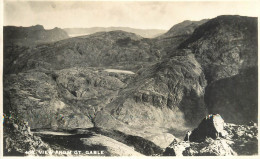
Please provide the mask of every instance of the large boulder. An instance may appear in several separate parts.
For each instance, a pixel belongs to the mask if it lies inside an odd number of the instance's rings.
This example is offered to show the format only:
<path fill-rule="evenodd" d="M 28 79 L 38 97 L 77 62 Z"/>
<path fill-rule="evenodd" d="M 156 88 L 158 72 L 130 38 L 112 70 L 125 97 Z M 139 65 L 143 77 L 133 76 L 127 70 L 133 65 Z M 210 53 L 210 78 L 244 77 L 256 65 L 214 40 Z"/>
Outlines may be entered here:
<path fill-rule="evenodd" d="M 222 135 L 222 137 L 225 133 L 224 128 L 224 124 L 225 124 L 223 119 L 222 118 L 219 114 L 211 114 L 207 116 L 202 120 L 202 121 L 197 128 L 192 131 L 191 134 L 187 134 L 184 140 L 187 141 L 195 142 L 199 142 L 204 141 L 207 137 L 211 137 L 211 138 L 215 139 L 219 137 L 219 135 Z"/>

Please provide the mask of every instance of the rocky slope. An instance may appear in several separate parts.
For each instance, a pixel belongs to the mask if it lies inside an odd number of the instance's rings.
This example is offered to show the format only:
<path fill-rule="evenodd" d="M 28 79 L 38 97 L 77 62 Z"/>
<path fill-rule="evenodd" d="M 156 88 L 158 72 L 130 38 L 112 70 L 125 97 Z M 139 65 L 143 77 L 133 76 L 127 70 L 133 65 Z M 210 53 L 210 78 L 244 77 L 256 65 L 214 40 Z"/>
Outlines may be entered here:
<path fill-rule="evenodd" d="M 4 122 L 3 124 L 4 128 L 3 139 L 3 144 L 2 146 L 4 147 L 3 152 L 5 156 L 26 156 L 30 155 L 37 156 L 41 156 L 40 152 L 39 154 L 34 152 L 43 151 L 49 151 L 53 150 L 49 147 L 49 145 L 43 142 L 40 137 L 38 137 L 32 134 L 29 127 L 28 128 L 28 123 L 24 121 L 13 112 L 7 112 L 9 113 L 3 115 L 4 119 L 3 118 Z"/>
<path fill-rule="evenodd" d="M 205 114 L 208 111 L 212 113 L 221 113 L 227 122 L 233 122 L 238 124 L 245 123 L 251 120 L 256 121 L 257 111 L 257 71 L 252 71 L 252 66 L 257 66 L 257 51 L 256 36 L 255 32 L 256 28 L 256 19 L 252 18 L 235 16 L 221 16 L 208 21 L 196 29 L 190 38 L 180 45 L 179 50 L 173 52 L 170 60 L 165 60 L 145 69 L 139 70 L 136 77 L 125 89 L 120 92 L 120 96 L 99 113 L 95 119 L 96 125 L 119 130 L 128 133 L 137 133 L 141 136 L 152 141 L 161 146 L 164 146 L 160 142 L 150 138 L 148 134 L 152 132 L 151 126 L 154 132 L 158 131 L 162 134 L 170 132 L 175 135 L 176 126 L 185 128 L 188 124 L 196 124 Z M 247 92 L 237 91 L 245 88 Z M 236 25 L 232 24 L 229 21 L 234 21 Z M 141 132 L 150 132 L 145 134 L 140 133 Z M 134 132 L 137 128 L 139 132 Z M 168 142 L 160 139 L 164 143 Z"/>
<path fill-rule="evenodd" d="M 193 55 L 190 54 L 185 56 L 176 56 L 170 59 L 154 65 L 151 67 L 140 71 L 138 76 L 123 90 L 120 92 L 120 96 L 112 102 L 107 105 L 103 110 L 98 113 L 95 119 L 95 123 L 97 126 L 115 129 L 129 133 L 128 128 L 131 130 L 138 130 L 139 132 L 145 132 L 149 131 L 149 128 L 159 128 L 161 129 L 151 131 L 145 134 L 141 137 L 150 138 L 145 135 L 157 131 L 163 134 L 167 135 L 169 130 L 180 127 L 185 127 L 186 124 L 195 124 L 199 119 L 205 115 L 206 111 L 203 101 L 204 88 L 207 84 L 200 66 L 196 61 Z M 152 139 L 157 144 L 165 144 L 166 141 Z M 132 134 L 135 131 L 131 131 Z"/>
<path fill-rule="evenodd" d="M 179 44 L 190 37 L 196 26 L 201 24 L 206 21 L 204 20 L 198 22 L 188 21 L 178 24 L 175 26 L 165 34 L 155 39 L 147 39 L 132 33 L 118 30 L 107 32 L 99 32 L 91 35 L 72 38 L 54 43 L 44 44 L 34 46 L 30 41 L 31 41 L 35 44 L 39 44 L 41 40 L 47 42 L 61 40 L 68 37 L 60 37 L 62 34 L 60 30 L 56 29 L 48 31 L 44 30 L 42 26 L 36 26 L 28 28 L 9 27 L 5 27 L 4 34 L 5 43 L 4 52 L 4 61 L 5 73 L 16 73 L 36 68 L 43 69 L 60 69 L 80 66 L 103 67 L 107 67 L 130 70 L 134 70 L 135 71 L 152 63 L 158 62 L 164 58 L 168 58 L 167 55 L 172 54 Z M 20 41 L 24 44 L 28 43 L 28 45 L 20 45 L 15 41 Z M 38 33 L 32 34 L 30 31 L 32 30 Z M 13 29 L 17 32 L 9 31 Z"/>
<path fill-rule="evenodd" d="M 99 70 L 94 68 L 72 68 L 59 71 L 47 72 L 36 72 L 33 70 L 30 72 L 15 74 L 5 76 L 4 85 L 6 86 L 4 89 L 4 111 L 14 110 L 24 118 L 24 120 L 28 121 L 31 128 L 45 128 L 60 129 L 85 128 L 93 126 L 92 119 L 97 111 L 99 110 L 112 100 L 117 94 L 118 90 L 124 88 L 133 75 L 131 74 L 126 74 L 110 72 L 105 71 L 102 69 Z"/>
<path fill-rule="evenodd" d="M 121 142 L 129 146 L 134 146 L 138 152 L 147 155 L 160 154 L 162 149 L 167 147 L 174 139 L 178 142 L 180 138 L 184 137 L 186 131 L 192 129 L 208 112 L 221 114 L 225 121 L 237 124 L 245 124 L 249 121 L 257 122 L 257 40 L 257 18 L 234 16 L 221 16 L 207 21 L 196 22 L 186 21 L 174 27 L 163 36 L 153 39 L 146 39 L 134 34 L 121 31 L 102 32 L 46 44 L 31 46 L 25 46 L 9 45 L 4 48 L 4 112 L 14 111 L 28 122 L 31 128 L 48 128 L 52 130 L 69 130 L 73 129 L 98 127 L 114 133 L 99 133 L 114 139 L 107 143 Z M 217 140 L 204 140 L 200 143 L 193 141 L 183 144 L 186 155 L 234 155 L 233 150 L 239 154 L 238 149 L 246 145 L 246 149 L 258 147 L 250 138 L 249 144 L 245 144 L 246 138 L 237 138 L 235 146 L 224 140 Z M 247 126 L 227 125 L 226 129 L 231 136 L 241 129 L 248 134 L 255 131 L 254 127 L 247 128 Z M 100 143 L 101 138 L 89 139 L 94 143 Z M 214 145 L 219 146 L 217 147 L 225 152 L 215 151 Z M 125 142 L 131 139 L 134 143 Z M 185 151 L 187 147 L 191 147 L 189 151 Z M 114 151 L 115 146 L 109 150 Z M 145 154 L 144 149 L 150 153 Z M 224 149 L 231 150 L 227 153 Z M 207 148 L 211 149 L 209 154 Z"/>
<path fill-rule="evenodd" d="M 202 120 L 199 126 L 190 133 L 189 132 L 185 138 L 185 141 L 173 141 L 165 150 L 163 155 L 168 156 L 213 156 L 250 155 L 256 155 L 258 152 L 257 146 L 258 144 L 258 128 L 256 124 L 244 125 L 237 125 L 224 122 L 220 115 L 213 115 L 211 114 Z M 219 136 L 214 136 L 219 132 Z"/>
<path fill-rule="evenodd" d="M 82 37 L 72 38 L 54 43 L 35 46 L 37 47 L 18 48 L 10 47 L 5 49 L 5 56 L 7 59 L 4 65 L 6 73 L 15 73 L 37 68 L 42 69 L 62 69 L 66 68 L 83 66 L 100 67 L 107 67 L 131 70 L 135 70 L 152 62 L 156 62 L 160 58 L 160 54 L 158 54 L 158 50 L 152 48 L 149 42 L 141 37 L 134 34 L 121 31 L 113 31 L 111 32 L 102 32 Z M 13 55 L 14 53 L 16 58 L 7 58 Z"/>
<path fill-rule="evenodd" d="M 195 56 L 197 61 L 201 64 L 206 79 L 209 85 L 207 86 L 205 94 L 205 101 L 210 112 L 213 113 L 221 113 L 229 123 L 243 124 L 252 120 L 257 122 L 257 87 L 258 83 L 257 66 L 258 49 L 257 45 L 258 41 L 257 36 L 257 18 L 238 16 L 219 16 L 203 24 L 197 28 L 195 30 L 191 37 L 181 44 L 179 48 L 184 49 L 190 49 Z"/>
<path fill-rule="evenodd" d="M 209 113 L 218 113 L 222 115 L 225 120 L 231 123 L 242 124 L 246 124 L 251 121 L 258 122 L 258 78 L 257 67 L 252 67 L 254 68 L 249 68 L 245 70 L 240 71 L 238 75 L 222 79 L 212 83 L 206 87 L 205 95 L 204 99 L 208 109 Z"/>
<path fill-rule="evenodd" d="M 208 83 L 224 78 L 233 76 L 239 73 L 240 69 L 245 69 L 251 67 L 257 66 L 257 46 L 258 42 L 257 37 L 257 18 L 240 16 L 221 16 L 214 18 L 195 29 L 195 30 L 191 37 L 189 38 L 178 47 L 184 49 L 190 49 L 195 56 L 198 61 L 202 66 Z"/>
<path fill-rule="evenodd" d="M 21 45 L 30 46 L 35 44 L 52 42 L 65 39 L 69 37 L 66 32 L 59 28 L 49 29 L 51 30 L 45 30 L 43 26 L 39 25 L 35 25 L 37 26 L 25 27 L 5 26 L 4 25 L 3 31 L 4 41 L 4 45 L 14 45 L 12 44 Z"/>

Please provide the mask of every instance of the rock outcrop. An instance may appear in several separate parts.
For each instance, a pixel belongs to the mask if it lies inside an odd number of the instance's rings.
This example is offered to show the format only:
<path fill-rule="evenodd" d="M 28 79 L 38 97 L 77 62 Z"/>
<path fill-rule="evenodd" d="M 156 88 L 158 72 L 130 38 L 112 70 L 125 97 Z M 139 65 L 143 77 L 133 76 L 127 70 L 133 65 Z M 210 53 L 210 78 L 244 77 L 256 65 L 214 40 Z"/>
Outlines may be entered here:
<path fill-rule="evenodd" d="M 25 73 L 13 74 L 6 76 L 4 82 L 5 86 L 4 91 L 4 110 L 7 111 L 13 108 L 19 115 L 23 116 L 23 120 L 28 121 L 30 127 L 34 129 L 39 128 L 66 129 L 93 127 L 93 119 L 96 113 L 116 96 L 118 91 L 126 86 L 127 82 L 133 75 L 129 74 L 123 74 L 119 73 L 107 72 L 102 69 L 80 68 L 72 68 L 58 71 L 48 72 L 37 72 L 33 71 Z"/>
<path fill-rule="evenodd" d="M 205 92 L 205 97 L 204 97 L 209 113 L 217 113 L 222 114 L 222 117 L 227 121 L 231 123 L 238 124 L 246 124 L 251 121 L 258 122 L 258 76 L 257 67 L 252 67 L 254 68 L 249 68 L 245 70 L 241 70 L 239 74 L 231 77 L 222 79 L 212 83 L 207 86 Z"/>
<path fill-rule="evenodd" d="M 241 155 L 256 155 L 258 152 L 258 134 L 257 132 L 258 128 L 256 124 L 251 125 L 237 125 L 228 123 L 224 123 L 224 122 L 220 115 L 212 115 L 212 114 L 203 119 L 198 128 L 194 129 L 190 135 L 185 137 L 184 141 L 177 142 L 176 140 L 171 143 L 165 150 L 163 154 L 165 156 L 220 156 Z M 216 133 L 222 133 L 217 137 Z"/>
<path fill-rule="evenodd" d="M 238 16 L 230 16 L 219 16 L 210 20 L 196 28 L 192 36 L 182 43 L 179 47 L 181 49 L 190 49 L 195 56 L 198 61 L 202 66 L 208 83 L 221 79 L 233 76 L 238 74 L 241 69 L 245 69 L 250 67 L 257 66 L 257 55 L 258 51 L 257 46 L 258 41 L 257 38 L 257 18 L 252 17 Z"/>
<path fill-rule="evenodd" d="M 221 137 L 219 136 L 223 136 L 227 133 L 224 130 L 224 121 L 220 115 L 218 114 L 210 114 L 202 120 L 202 121 L 197 128 L 192 131 L 191 134 L 187 134 L 184 140 L 185 141 L 197 142 L 206 141 L 204 140 L 208 137 L 210 137 L 214 139 Z"/>
<path fill-rule="evenodd" d="M 214 140 L 210 138 L 207 138 L 204 142 L 198 143 L 194 142 L 188 143 L 190 142 L 181 142 L 173 144 L 172 144 L 168 147 L 166 149 L 163 155 L 166 156 L 232 156 L 237 155 L 237 153 L 233 151 L 233 150 L 229 145 L 226 140 Z"/>
<path fill-rule="evenodd" d="M 3 139 L 4 155 L 7 156 L 45 156 L 45 154 L 41 154 L 40 151 L 52 151 L 52 149 L 45 143 L 41 140 L 41 138 L 36 136 L 31 133 L 30 128 L 29 126 L 28 128 L 28 123 L 23 121 L 22 118 L 17 117 L 17 116 L 18 115 L 13 112 L 9 112 L 8 114 L 4 114 L 4 121 L 3 128 L 4 132 Z"/>
<path fill-rule="evenodd" d="M 196 123 L 206 114 L 206 110 L 203 101 L 204 87 L 205 89 L 206 83 L 203 73 L 200 66 L 196 61 L 192 54 L 184 56 L 177 56 L 154 65 L 152 67 L 145 69 L 138 73 L 139 75 L 124 89 L 120 92 L 120 96 L 110 103 L 101 111 L 96 115 L 95 122 L 96 126 L 109 128 L 119 130 L 127 133 L 133 133 L 134 131 L 128 132 L 128 129 L 139 129 L 139 132 L 148 132 L 151 127 L 158 130 L 155 131 L 166 131 L 169 129 L 180 127 L 186 127 L 186 124 Z M 144 133 L 141 137 L 147 138 L 148 133 Z M 151 140 L 158 144 L 162 141 Z M 168 141 L 160 143 L 165 144 Z"/>
<path fill-rule="evenodd" d="M 258 55 L 257 18 L 252 17 L 238 16 L 219 16 L 212 19 L 196 28 L 192 36 L 180 45 L 179 48 L 184 49 L 189 49 L 194 54 L 196 59 L 201 65 L 208 84 L 205 93 L 205 102 L 210 113 L 219 113 L 229 122 L 237 124 L 244 124 L 252 120 L 257 122 L 257 111 L 258 113 L 257 98 L 258 77 L 257 68 L 258 64 L 257 60 Z"/>

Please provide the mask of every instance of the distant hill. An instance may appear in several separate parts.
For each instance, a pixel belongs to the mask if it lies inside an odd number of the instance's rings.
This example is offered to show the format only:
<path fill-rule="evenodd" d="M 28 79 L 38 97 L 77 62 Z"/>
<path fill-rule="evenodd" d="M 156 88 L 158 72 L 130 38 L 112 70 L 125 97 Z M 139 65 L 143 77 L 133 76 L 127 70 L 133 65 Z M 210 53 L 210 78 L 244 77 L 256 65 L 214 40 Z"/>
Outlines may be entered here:
<path fill-rule="evenodd" d="M 62 29 L 65 30 L 68 34 L 69 36 L 73 37 L 77 36 L 86 35 L 92 34 L 98 32 L 107 32 L 111 31 L 120 30 L 122 31 L 134 33 L 139 35 L 145 38 L 153 38 L 158 36 L 166 32 L 166 30 L 154 29 L 138 29 L 127 27 L 92 27 L 90 28 L 66 28 Z"/>
<path fill-rule="evenodd" d="M 90 35 L 66 39 L 58 42 L 40 45 L 33 48 L 20 48 L 11 46 L 9 47 L 5 47 L 5 55 L 6 59 L 4 64 L 7 72 L 11 73 L 24 71 L 34 69 L 61 69 L 79 66 L 102 67 L 109 67 L 123 69 L 134 70 L 138 69 L 141 65 L 145 65 L 148 63 L 155 62 L 159 60 L 158 50 L 153 49 L 149 41 L 135 34 L 122 31 L 112 31 L 110 32 L 100 32 Z"/>
<path fill-rule="evenodd" d="M 53 42 L 64 39 L 69 38 L 69 37 L 66 32 L 61 29 L 56 27 L 56 28 L 48 30 L 45 30 L 43 26 L 41 25 L 34 25 L 36 26 L 26 27 L 6 26 L 5 25 L 3 29 L 4 35 L 4 44 L 6 45 L 15 44 L 29 46 L 33 44 L 38 44 L 42 43 Z"/>
<path fill-rule="evenodd" d="M 191 35 L 196 28 L 202 24 L 203 24 L 209 20 L 210 19 L 205 19 L 198 21 L 194 21 L 186 20 L 173 26 L 170 30 L 158 37 L 159 38 L 170 38 L 180 36 Z"/>
<path fill-rule="evenodd" d="M 153 39 L 154 43 L 154 46 L 158 48 L 162 53 L 165 56 L 169 55 L 170 57 L 173 53 L 174 55 L 174 50 L 176 50 L 179 45 L 190 37 L 196 28 L 202 24 L 208 21 L 208 19 L 203 19 L 205 20 L 197 21 L 191 21 L 187 20 L 177 24 L 173 26 L 170 30 L 163 34 Z"/>

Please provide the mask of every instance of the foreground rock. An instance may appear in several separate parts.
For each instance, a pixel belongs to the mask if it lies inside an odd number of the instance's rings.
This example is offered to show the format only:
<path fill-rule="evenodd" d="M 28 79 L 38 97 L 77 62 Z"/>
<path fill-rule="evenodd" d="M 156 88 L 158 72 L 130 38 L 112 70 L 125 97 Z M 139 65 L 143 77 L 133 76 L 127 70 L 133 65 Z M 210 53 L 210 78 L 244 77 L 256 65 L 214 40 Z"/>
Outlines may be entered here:
<path fill-rule="evenodd" d="M 220 115 L 209 115 L 204 119 L 199 126 L 190 133 L 187 134 L 184 140 L 180 142 L 174 141 L 167 147 L 163 155 L 168 156 L 220 156 L 241 155 L 258 155 L 258 128 L 256 124 L 246 125 L 237 125 L 233 124 L 225 123 L 224 122 Z M 216 135 L 220 133 L 220 136 Z"/>
<path fill-rule="evenodd" d="M 41 140 L 41 138 L 36 136 L 31 133 L 30 129 L 27 124 L 27 123 L 24 122 L 13 113 L 8 113 L 10 114 L 4 114 L 4 134 L 3 139 L 4 145 L 3 143 L 4 151 L 4 155 L 7 156 L 26 156 L 30 155 L 37 156 L 45 156 L 45 154 L 41 154 L 40 151 L 52 151 L 52 149 L 45 143 Z"/>
<path fill-rule="evenodd" d="M 226 133 L 224 130 L 224 121 L 220 115 L 218 114 L 211 114 L 204 118 L 197 128 L 192 131 L 191 134 L 187 134 L 184 140 L 184 141 L 199 142 L 206 141 L 204 140 L 208 137 L 215 139 L 220 138 L 218 137 L 226 135 Z"/>
<path fill-rule="evenodd" d="M 193 142 L 181 142 L 176 144 L 172 144 L 168 147 L 167 147 L 165 153 L 164 151 L 164 156 L 224 156 L 237 155 L 237 153 L 233 151 L 233 150 L 229 145 L 227 141 L 222 139 L 220 140 L 214 140 L 210 138 L 208 138 L 203 142 L 199 143 Z"/>

